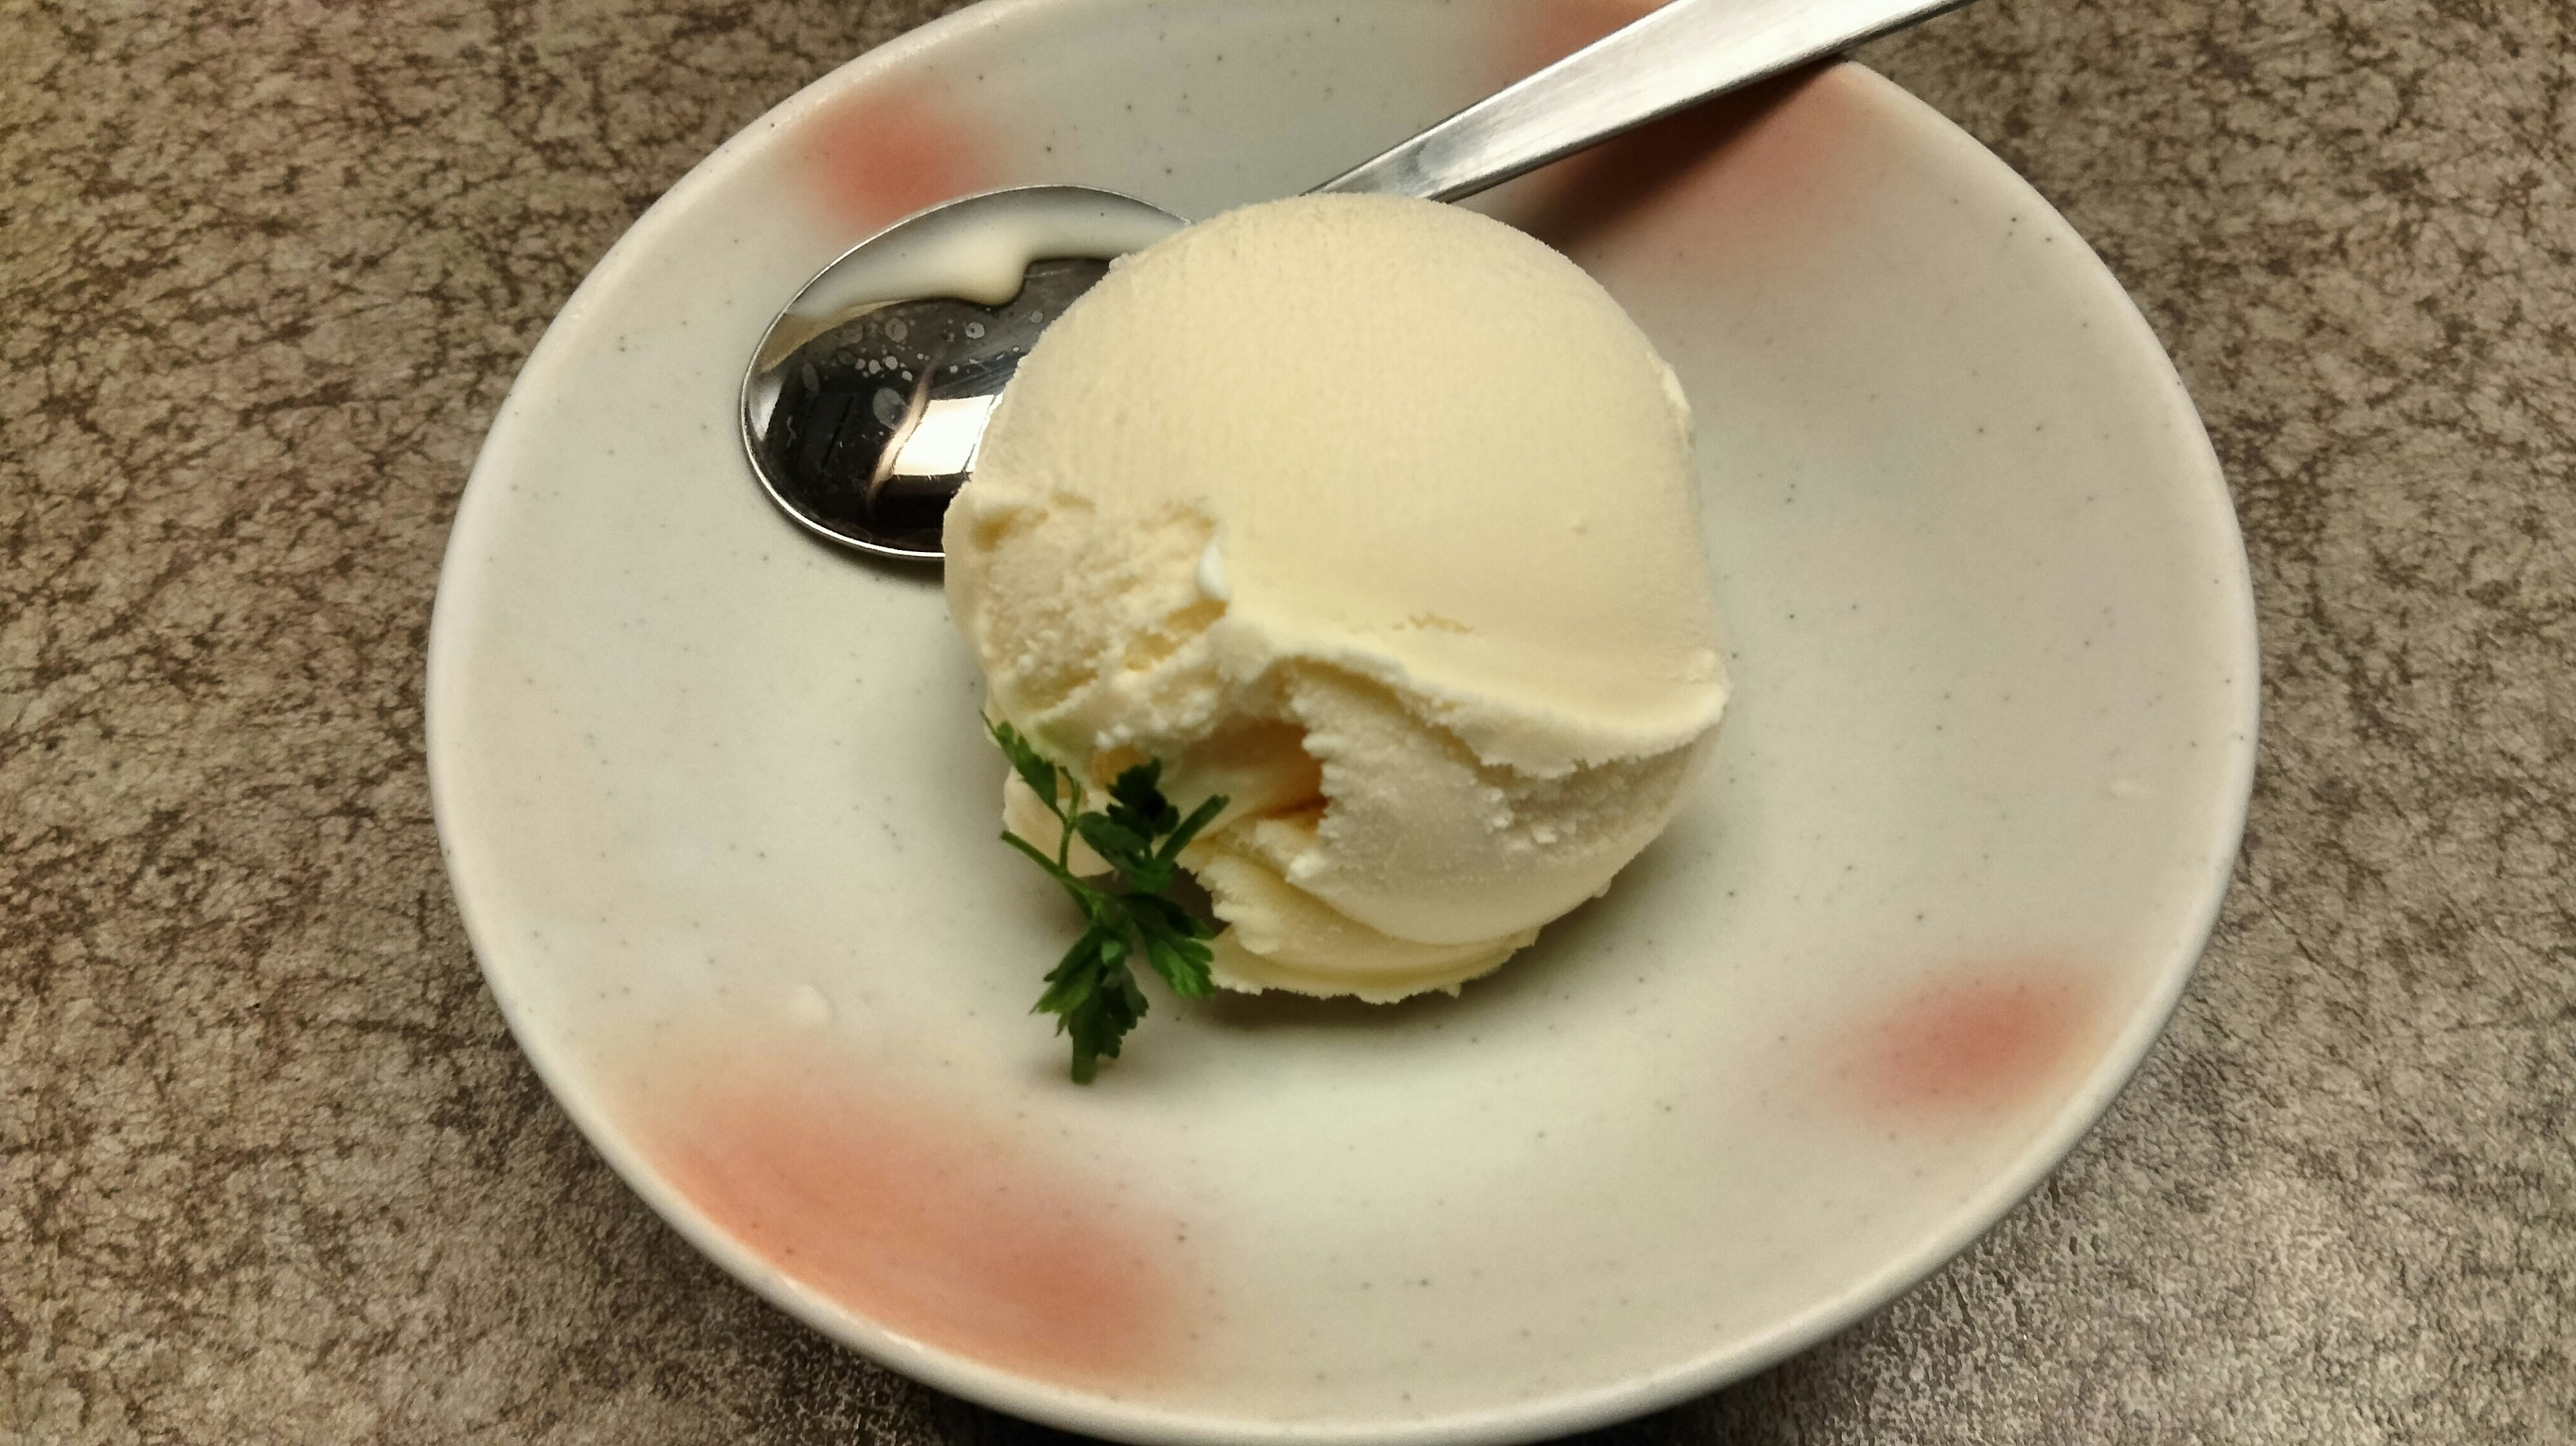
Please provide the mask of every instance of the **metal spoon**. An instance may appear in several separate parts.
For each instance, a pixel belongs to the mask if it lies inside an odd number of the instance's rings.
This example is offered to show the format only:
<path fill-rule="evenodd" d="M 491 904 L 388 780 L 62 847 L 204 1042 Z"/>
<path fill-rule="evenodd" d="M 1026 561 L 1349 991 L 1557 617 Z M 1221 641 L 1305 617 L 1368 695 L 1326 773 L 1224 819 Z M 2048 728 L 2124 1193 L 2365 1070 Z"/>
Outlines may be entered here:
<path fill-rule="evenodd" d="M 938 560 L 944 508 L 969 475 L 992 405 L 1046 325 L 1106 273 L 1108 261 L 1177 231 L 1185 222 L 1144 202 L 1093 188 L 1049 185 L 991 192 L 935 206 L 854 247 L 821 271 L 773 321 L 741 387 L 741 436 L 761 486 L 794 521 L 824 539 L 882 557 Z M 1461 199 L 1696 103 L 1956 8 L 1968 0 L 1677 0 L 1315 189 L 1320 192 L 1389 194 L 1444 201 Z"/>

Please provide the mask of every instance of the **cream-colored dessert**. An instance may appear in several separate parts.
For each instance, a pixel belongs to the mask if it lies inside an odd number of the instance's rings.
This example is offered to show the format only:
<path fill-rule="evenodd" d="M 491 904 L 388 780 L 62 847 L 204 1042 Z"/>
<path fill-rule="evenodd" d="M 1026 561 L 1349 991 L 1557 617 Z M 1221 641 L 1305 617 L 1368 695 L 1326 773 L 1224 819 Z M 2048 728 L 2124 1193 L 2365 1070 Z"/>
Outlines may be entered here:
<path fill-rule="evenodd" d="M 1389 1001 L 1489 972 L 1555 918 L 1595 895 L 1670 822 L 1727 696 L 1696 510 L 1688 409 L 1673 375 L 1607 293 L 1564 257 L 1502 224 L 1450 205 L 1339 195 L 1267 203 L 1220 216 L 1129 257 L 1047 331 L 1005 394 L 944 531 L 948 604 L 987 672 L 990 711 L 1094 785 L 1147 758 L 1165 761 L 1165 790 L 1183 810 L 1216 793 L 1232 803 L 1184 857 L 1228 927 L 1215 944 L 1218 983 Z M 1015 778 L 1005 814 L 1024 836 L 1052 843 L 1055 823 Z"/>

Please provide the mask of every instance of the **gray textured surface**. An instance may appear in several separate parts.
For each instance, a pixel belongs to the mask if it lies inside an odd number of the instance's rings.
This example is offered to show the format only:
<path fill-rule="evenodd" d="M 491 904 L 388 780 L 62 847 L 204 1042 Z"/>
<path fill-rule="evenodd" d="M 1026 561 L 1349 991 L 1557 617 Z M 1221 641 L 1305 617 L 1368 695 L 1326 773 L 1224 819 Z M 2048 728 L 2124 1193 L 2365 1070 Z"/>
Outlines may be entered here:
<path fill-rule="evenodd" d="M 518 1057 L 472 967 L 435 860 L 419 737 L 421 647 L 443 534 L 472 452 L 520 358 L 592 260 L 695 157 L 799 83 L 944 6 L 913 0 L 409 0 L 403 4 L 0 0 L 0 1441 L 731 1443 L 1017 1438 L 1029 1432 L 841 1355 L 702 1264 L 594 1161 Z M 2069 1167 L 1965 1259 L 1875 1320 L 1745 1386 L 1612 1434 L 1631 1442 L 2543 1441 L 2576 1438 L 2576 511 L 2576 10 L 2563 0 L 2262 0 L 2240 5 L 1993 0 L 1869 56 L 2001 151 L 2093 237 L 2176 353 L 2227 463 L 2252 548 L 2265 632 L 2267 736 L 2250 840 L 2221 933 L 2168 1041 Z"/>

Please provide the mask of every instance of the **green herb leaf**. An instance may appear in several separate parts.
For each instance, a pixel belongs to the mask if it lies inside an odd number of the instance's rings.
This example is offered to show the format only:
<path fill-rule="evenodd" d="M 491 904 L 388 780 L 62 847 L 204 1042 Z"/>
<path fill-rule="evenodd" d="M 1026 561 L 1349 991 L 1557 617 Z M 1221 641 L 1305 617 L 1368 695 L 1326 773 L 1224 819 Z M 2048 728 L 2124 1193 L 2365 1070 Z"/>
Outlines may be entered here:
<path fill-rule="evenodd" d="M 1139 864 L 1150 862 L 1154 856 L 1143 835 L 1099 813 L 1088 813 L 1077 817 L 1076 826 L 1081 837 L 1106 861 L 1123 873 L 1135 874 Z"/>
<path fill-rule="evenodd" d="M 1057 768 L 1040 754 L 1009 723 L 989 720 L 986 726 L 1019 776 L 1052 810 L 1059 802 L 1059 776 Z"/>
<path fill-rule="evenodd" d="M 1071 1047 L 1071 1077 L 1078 1083 L 1092 1083 L 1102 1059 L 1117 1059 L 1123 1039 L 1148 1012 L 1149 1003 L 1130 965 L 1138 957 L 1180 997 L 1197 998 L 1213 993 L 1211 925 L 1168 897 L 1181 851 L 1228 805 L 1224 797 L 1209 798 L 1185 818 L 1160 789 L 1160 761 L 1129 768 L 1113 782 L 1106 812 L 1085 811 L 1082 785 L 1007 723 L 988 720 L 987 729 L 1021 778 L 1064 826 L 1054 852 L 1007 830 L 1002 839 L 1044 869 L 1068 894 L 1086 921 L 1084 931 L 1050 973 L 1033 1012 L 1054 1014 Z M 1105 887 L 1073 874 L 1067 865 L 1072 837 L 1080 837 L 1116 871 L 1115 886 Z"/>
<path fill-rule="evenodd" d="M 1109 817 L 1123 826 L 1148 837 L 1170 832 L 1180 821 L 1177 810 L 1162 794 L 1159 787 L 1162 765 L 1158 760 L 1135 766 L 1123 772 L 1112 784 Z"/>
<path fill-rule="evenodd" d="M 1225 796 L 1213 796 L 1205 801 L 1173 831 L 1163 846 L 1159 857 L 1166 861 L 1176 860 L 1181 851 L 1193 841 L 1201 830 L 1216 818 L 1230 802 Z"/>

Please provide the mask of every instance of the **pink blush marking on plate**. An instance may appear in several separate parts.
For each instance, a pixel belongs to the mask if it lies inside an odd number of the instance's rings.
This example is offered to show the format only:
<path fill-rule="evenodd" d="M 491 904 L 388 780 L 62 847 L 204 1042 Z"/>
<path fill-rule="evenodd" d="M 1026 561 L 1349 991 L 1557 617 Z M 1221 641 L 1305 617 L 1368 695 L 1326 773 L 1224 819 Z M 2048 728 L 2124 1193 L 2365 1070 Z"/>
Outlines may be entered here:
<path fill-rule="evenodd" d="M 802 123 L 807 133 L 798 149 L 801 173 L 835 219 L 859 233 L 871 233 L 931 205 L 995 186 L 986 147 L 970 129 L 929 100 L 903 90 L 877 87 L 853 91 L 829 102 Z"/>
<path fill-rule="evenodd" d="M 2096 990 L 2089 975 L 2060 964 L 2024 964 L 1963 973 L 1921 986 L 1861 1026 L 1853 1040 L 1859 1103 L 1875 1115 L 1915 1118 L 1991 1113 L 2025 1102 L 2049 1085 L 2074 1057 L 2093 1020 Z"/>
<path fill-rule="evenodd" d="M 1507 218 L 1589 266 L 1680 272 L 1733 284 L 1814 258 L 1820 238 L 1841 227 L 1870 194 L 1859 142 L 1867 127 L 1856 72 L 1830 65 L 1769 80 L 1654 124 L 1536 174 Z"/>
<path fill-rule="evenodd" d="M 688 1072 L 650 1112 L 642 1143 L 668 1180 L 720 1229 L 793 1281 L 899 1334 L 1007 1370 L 1073 1384 L 1114 1384 L 1150 1377 L 1168 1362 L 1179 1337 L 1171 1262 L 1154 1249 L 1138 1215 L 1096 1181 L 932 1098 L 873 1089 L 826 1069 L 790 1072 L 734 1055 Z"/>

